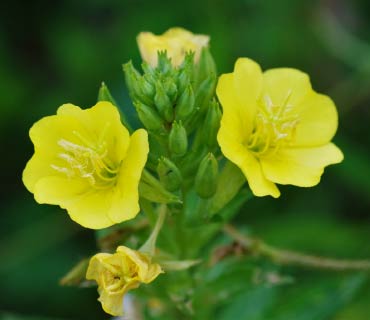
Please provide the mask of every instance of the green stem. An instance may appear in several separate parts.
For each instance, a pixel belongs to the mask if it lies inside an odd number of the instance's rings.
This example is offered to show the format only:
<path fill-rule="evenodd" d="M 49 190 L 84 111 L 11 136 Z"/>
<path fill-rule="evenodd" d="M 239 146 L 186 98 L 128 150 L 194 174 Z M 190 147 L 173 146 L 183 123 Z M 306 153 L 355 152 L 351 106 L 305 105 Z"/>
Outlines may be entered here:
<path fill-rule="evenodd" d="M 224 226 L 224 232 L 240 244 L 247 250 L 258 255 L 267 257 L 280 264 L 287 265 L 295 265 L 320 269 L 325 269 L 337 271 L 349 271 L 353 270 L 364 271 L 370 271 L 370 260 L 358 260 L 336 259 L 324 257 L 309 255 L 294 251 L 276 248 L 267 244 L 260 240 L 248 236 L 241 233 L 234 227 L 228 224 Z"/>
<path fill-rule="evenodd" d="M 163 204 L 159 206 L 159 208 L 158 217 L 155 225 L 152 231 L 152 232 L 147 240 L 139 250 L 139 251 L 147 253 L 151 256 L 154 256 L 155 250 L 156 242 L 159 232 L 161 229 L 166 216 L 167 206 Z"/>

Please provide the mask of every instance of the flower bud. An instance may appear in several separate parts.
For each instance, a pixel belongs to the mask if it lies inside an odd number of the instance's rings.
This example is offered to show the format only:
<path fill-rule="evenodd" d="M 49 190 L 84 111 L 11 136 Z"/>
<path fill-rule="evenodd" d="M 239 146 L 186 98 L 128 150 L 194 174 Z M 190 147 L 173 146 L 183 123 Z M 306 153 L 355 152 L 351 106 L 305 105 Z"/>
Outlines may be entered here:
<path fill-rule="evenodd" d="M 143 125 L 149 130 L 155 132 L 161 131 L 162 128 L 163 130 L 163 122 L 161 118 L 156 111 L 144 104 L 138 101 L 137 100 L 134 104 L 134 105 L 137 111 L 138 116 Z"/>
<path fill-rule="evenodd" d="M 170 78 L 166 79 L 166 80 L 163 85 L 164 87 L 164 89 L 167 95 L 170 99 L 172 103 L 176 100 L 177 94 L 178 92 L 177 87 L 173 79 Z"/>
<path fill-rule="evenodd" d="M 177 78 L 177 85 L 179 93 L 181 93 L 189 86 L 190 82 L 190 70 L 186 68 L 187 69 L 182 69 L 179 73 L 178 77 Z"/>
<path fill-rule="evenodd" d="M 201 53 L 199 62 L 196 69 L 195 70 L 195 78 L 197 86 L 210 75 L 217 75 L 216 65 L 212 56 L 208 48 L 204 46 Z"/>
<path fill-rule="evenodd" d="M 132 100 L 138 100 L 145 104 L 149 106 L 153 106 L 153 102 L 150 97 L 143 93 L 142 89 L 141 76 L 139 72 L 135 69 L 131 61 L 129 61 L 129 62 L 123 65 L 123 68 L 125 76 L 126 83 L 130 96 Z"/>
<path fill-rule="evenodd" d="M 198 195 L 203 198 L 209 198 L 215 194 L 217 188 L 218 172 L 218 163 L 216 159 L 212 153 L 208 153 L 203 159 L 200 164 L 196 175 L 195 182 L 195 189 Z"/>
<path fill-rule="evenodd" d="M 166 157 L 161 157 L 158 162 L 157 170 L 160 180 L 167 190 L 172 192 L 177 190 L 180 188 L 182 181 L 182 177 L 180 172 L 176 165 Z"/>
<path fill-rule="evenodd" d="M 213 100 L 208 107 L 206 116 L 202 130 L 203 132 L 202 137 L 205 144 L 211 148 L 215 146 L 217 142 L 216 139 L 217 133 L 219 129 L 220 125 L 221 116 L 222 116 L 220 107 L 218 103 L 214 100 Z"/>
<path fill-rule="evenodd" d="M 176 119 L 179 120 L 183 120 L 187 118 L 192 112 L 194 109 L 194 101 L 195 101 L 193 89 L 192 89 L 191 85 L 188 85 L 188 86 L 183 92 L 179 98 L 177 102 L 176 109 Z"/>
<path fill-rule="evenodd" d="M 145 75 L 142 77 L 141 77 L 139 81 L 140 85 L 141 92 L 146 96 L 152 100 L 156 92 L 155 88 L 148 80 L 149 77 Z"/>
<path fill-rule="evenodd" d="M 158 64 L 157 68 L 161 73 L 166 75 L 167 74 L 171 71 L 172 67 L 171 60 L 172 59 L 167 56 L 167 51 L 158 51 Z"/>
<path fill-rule="evenodd" d="M 172 125 L 172 127 L 169 136 L 169 149 L 171 153 L 175 156 L 182 156 L 186 153 L 188 144 L 187 135 L 185 128 L 182 125 L 181 121 L 177 122 L 176 120 Z"/>
<path fill-rule="evenodd" d="M 213 96 L 215 94 L 216 76 L 214 75 L 209 75 L 206 79 L 202 81 L 197 90 L 197 92 L 195 98 L 195 105 L 197 109 L 198 107 L 200 111 L 203 111 L 207 106 L 210 100 Z"/>
<path fill-rule="evenodd" d="M 156 93 L 154 99 L 155 105 L 157 109 L 160 114 L 166 121 L 171 122 L 172 122 L 173 118 L 173 108 L 172 104 L 163 87 L 163 86 L 160 81 L 156 81 Z"/>
<path fill-rule="evenodd" d="M 108 88 L 104 82 L 102 82 L 101 86 L 98 93 L 98 101 L 107 101 L 118 107 L 118 106 L 115 100 L 112 96 Z M 127 120 L 125 115 L 122 113 L 120 113 L 122 123 L 123 123 L 125 127 L 131 131 L 131 128 Z"/>
<path fill-rule="evenodd" d="M 98 101 L 107 101 L 112 103 L 113 105 L 117 106 L 117 104 L 115 100 L 112 96 L 108 88 L 104 82 L 102 82 L 101 86 L 98 93 Z"/>

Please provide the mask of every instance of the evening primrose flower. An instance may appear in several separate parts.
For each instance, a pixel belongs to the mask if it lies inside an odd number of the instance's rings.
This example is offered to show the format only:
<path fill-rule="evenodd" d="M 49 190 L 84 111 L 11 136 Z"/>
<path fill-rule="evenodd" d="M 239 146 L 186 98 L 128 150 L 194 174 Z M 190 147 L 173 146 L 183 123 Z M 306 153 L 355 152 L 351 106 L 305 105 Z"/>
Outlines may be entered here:
<path fill-rule="evenodd" d="M 191 51 L 195 52 L 194 62 L 199 60 L 202 48 L 208 46 L 209 36 L 205 35 L 196 35 L 182 28 L 176 27 L 168 30 L 163 34 L 157 36 L 150 32 L 142 32 L 138 35 L 137 40 L 142 59 L 154 67 L 156 67 L 158 62 L 158 51 L 167 51 L 167 55 L 171 60 L 173 65 L 176 66 L 180 65 L 184 61 L 185 53 Z"/>
<path fill-rule="evenodd" d="M 244 174 L 254 195 L 259 196 L 271 195 L 278 198 L 280 194 L 276 184 L 289 184 L 304 187 L 309 187 L 318 184 L 325 166 L 341 162 L 343 158 L 343 154 L 331 141 L 337 129 L 337 112 L 333 101 L 327 96 L 317 93 L 312 89 L 308 75 L 298 70 L 286 68 L 272 69 L 262 73 L 260 66 L 255 62 L 247 58 L 241 58 L 236 61 L 233 73 L 225 74 L 220 77 L 216 91 L 223 108 L 223 113 L 220 129 L 218 133 L 218 142 L 225 157 L 238 166 Z"/>
<path fill-rule="evenodd" d="M 99 299 L 105 312 L 115 316 L 122 315 L 123 311 L 123 296 L 130 290 L 139 287 L 141 283 L 147 284 L 153 281 L 163 271 L 160 265 L 151 261 L 151 256 L 147 254 L 134 250 L 124 246 L 119 246 L 114 254 L 103 253 L 99 253 L 92 257 L 87 270 L 86 277 L 89 280 L 95 280 L 98 284 L 98 291 L 100 295 Z"/>
<path fill-rule="evenodd" d="M 118 109 L 109 102 L 98 102 L 94 107 L 84 110 L 71 104 L 62 105 L 58 110 L 56 115 L 45 117 L 34 124 L 30 131 L 30 136 L 35 148 L 35 153 L 28 163 L 23 173 L 23 181 L 28 190 L 34 194 L 35 200 L 39 203 L 54 204 L 66 209 L 73 220 L 85 227 L 95 229 L 101 229 L 126 220 L 134 218 L 139 211 L 138 196 L 138 186 L 142 171 L 146 162 L 149 149 L 147 133 L 144 129 L 137 130 L 130 136 L 128 131 L 121 123 Z"/>

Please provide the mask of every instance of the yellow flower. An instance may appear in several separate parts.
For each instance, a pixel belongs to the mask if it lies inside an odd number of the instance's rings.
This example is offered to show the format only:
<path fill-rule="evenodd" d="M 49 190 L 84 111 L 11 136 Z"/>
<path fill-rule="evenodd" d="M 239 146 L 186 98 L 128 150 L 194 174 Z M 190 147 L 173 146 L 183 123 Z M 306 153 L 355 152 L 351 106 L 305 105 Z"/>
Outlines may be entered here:
<path fill-rule="evenodd" d="M 318 184 L 325 166 L 343 161 L 343 153 L 331 142 L 337 128 L 337 112 L 333 101 L 327 96 L 317 93 L 312 89 L 308 75 L 296 69 L 283 68 L 267 70 L 263 74 L 258 63 L 246 58 L 241 58 L 236 61 L 233 73 L 225 74 L 220 77 L 217 87 L 217 95 L 223 107 L 223 114 L 218 135 L 218 142 L 224 155 L 241 169 L 245 176 L 253 193 L 257 196 L 270 195 L 274 197 L 279 197 L 280 193 L 275 183 L 280 184 L 289 184 L 304 187 L 309 187 Z"/>
<path fill-rule="evenodd" d="M 142 32 L 138 35 L 137 40 L 142 59 L 154 67 L 157 65 L 158 51 L 167 51 L 167 55 L 171 58 L 173 66 L 179 66 L 183 61 L 186 52 L 191 51 L 195 51 L 195 63 L 199 60 L 202 48 L 208 46 L 209 36 L 203 35 L 196 35 L 182 28 L 172 28 L 168 30 L 162 35 L 157 36 L 150 32 Z"/>
<path fill-rule="evenodd" d="M 103 253 L 99 253 L 91 258 L 86 275 L 87 280 L 95 280 L 98 284 L 98 290 L 100 295 L 99 299 L 105 312 L 115 316 L 122 315 L 123 311 L 123 298 L 127 291 L 139 287 L 141 283 L 147 284 L 153 281 L 159 274 L 163 272 L 159 264 L 151 262 L 151 257 L 148 255 L 124 246 L 119 246 L 114 254 Z"/>
<path fill-rule="evenodd" d="M 45 117 L 34 124 L 30 131 L 30 136 L 35 148 L 35 153 L 28 163 L 23 173 L 23 181 L 28 190 L 33 193 L 37 202 L 57 205 L 66 209 L 73 220 L 87 228 L 100 229 L 135 217 L 139 211 L 138 198 L 138 186 L 142 171 L 147 159 L 147 155 L 149 150 L 147 132 L 141 128 L 130 136 L 126 128 L 121 124 L 119 112 L 115 106 L 108 102 L 100 102 L 91 108 L 84 110 L 71 104 L 62 105 L 58 110 L 56 115 Z"/>

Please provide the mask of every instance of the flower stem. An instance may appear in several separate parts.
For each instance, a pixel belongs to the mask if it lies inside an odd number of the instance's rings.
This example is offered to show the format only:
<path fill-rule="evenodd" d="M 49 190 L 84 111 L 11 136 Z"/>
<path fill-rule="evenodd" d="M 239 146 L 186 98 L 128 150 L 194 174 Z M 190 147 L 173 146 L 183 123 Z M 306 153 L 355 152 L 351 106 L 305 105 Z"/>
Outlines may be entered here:
<path fill-rule="evenodd" d="M 139 251 L 147 253 L 152 256 L 154 255 L 155 251 L 156 240 L 164 222 L 167 210 L 167 205 L 163 204 L 159 206 L 158 215 L 158 217 L 155 225 L 149 237 L 139 250 Z"/>
<path fill-rule="evenodd" d="M 285 265 L 295 265 L 312 268 L 333 270 L 336 271 L 349 271 L 353 270 L 364 271 L 370 271 L 370 260 L 358 260 L 336 259 L 324 257 L 309 255 L 295 251 L 280 249 L 269 245 L 258 239 L 240 233 L 236 228 L 229 224 L 226 224 L 223 229 L 226 234 L 227 234 L 247 250 L 255 254 L 269 258 L 277 263 Z"/>

